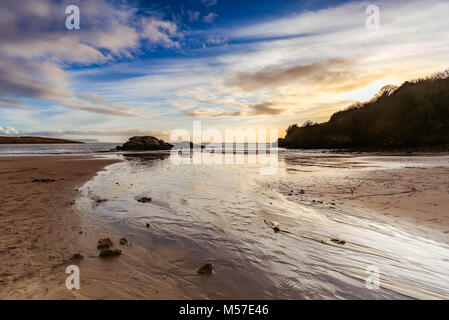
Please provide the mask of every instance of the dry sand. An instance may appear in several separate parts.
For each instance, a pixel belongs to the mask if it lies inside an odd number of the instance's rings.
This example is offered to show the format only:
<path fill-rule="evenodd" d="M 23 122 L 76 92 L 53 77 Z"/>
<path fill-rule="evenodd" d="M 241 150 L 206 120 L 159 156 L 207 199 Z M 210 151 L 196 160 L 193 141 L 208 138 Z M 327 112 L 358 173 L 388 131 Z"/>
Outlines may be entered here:
<path fill-rule="evenodd" d="M 74 214 L 73 203 L 78 194 L 76 189 L 95 175 L 98 170 L 116 161 L 76 156 L 78 157 L 29 157 L 13 158 L 0 158 L 0 299 L 6 299 L 74 298 L 74 295 L 65 288 L 65 269 L 68 265 L 73 264 L 71 259 L 74 253 L 78 252 L 77 240 L 80 236 L 82 221 L 80 215 Z M 51 179 L 56 181 L 38 182 L 32 182 L 36 179 Z"/>

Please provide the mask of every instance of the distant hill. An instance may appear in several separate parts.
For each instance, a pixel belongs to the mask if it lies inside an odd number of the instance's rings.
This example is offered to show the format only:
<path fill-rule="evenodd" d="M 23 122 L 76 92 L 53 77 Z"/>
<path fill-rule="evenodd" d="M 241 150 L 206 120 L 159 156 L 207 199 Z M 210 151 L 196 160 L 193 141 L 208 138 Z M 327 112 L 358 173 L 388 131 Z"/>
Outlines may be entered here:
<path fill-rule="evenodd" d="M 449 150 L 449 69 L 427 78 L 404 83 L 400 87 L 386 86 L 369 102 L 355 104 L 342 111 L 333 114 L 328 122 L 319 124 L 308 121 L 302 126 L 292 125 L 287 129 L 287 133 L 284 139 L 279 139 L 279 146 L 288 148 L 309 149 L 343 148 L 348 149 L 387 149 L 410 148 L 433 148 L 438 147 Z"/>
<path fill-rule="evenodd" d="M 74 141 L 62 139 L 49 138 L 39 137 L 18 137 L 4 136 L 0 136 L 0 144 L 51 144 L 72 143 L 83 143 L 81 142 Z"/>
<path fill-rule="evenodd" d="M 76 141 L 84 143 L 102 143 L 99 140 L 95 139 L 77 139 Z"/>

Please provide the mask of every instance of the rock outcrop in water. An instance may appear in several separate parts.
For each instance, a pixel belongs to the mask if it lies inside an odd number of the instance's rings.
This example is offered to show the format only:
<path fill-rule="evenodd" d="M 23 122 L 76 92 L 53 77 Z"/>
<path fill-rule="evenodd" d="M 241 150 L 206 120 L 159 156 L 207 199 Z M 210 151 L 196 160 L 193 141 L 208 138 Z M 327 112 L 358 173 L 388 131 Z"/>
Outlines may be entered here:
<path fill-rule="evenodd" d="M 162 140 L 152 136 L 136 136 L 131 138 L 122 146 L 117 146 L 116 149 L 120 151 L 141 151 L 162 150 L 171 150 L 174 145 L 167 143 Z"/>

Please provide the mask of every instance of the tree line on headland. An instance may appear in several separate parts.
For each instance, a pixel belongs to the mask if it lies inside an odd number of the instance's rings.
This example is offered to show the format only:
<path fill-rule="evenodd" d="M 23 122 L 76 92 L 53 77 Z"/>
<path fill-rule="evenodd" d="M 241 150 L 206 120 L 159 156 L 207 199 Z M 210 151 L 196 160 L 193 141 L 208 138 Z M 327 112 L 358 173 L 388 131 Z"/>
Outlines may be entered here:
<path fill-rule="evenodd" d="M 279 147 L 302 149 L 367 149 L 436 148 L 449 150 L 449 70 L 437 73 L 429 77 L 403 83 L 400 87 L 390 85 L 383 87 L 377 95 L 367 102 L 354 104 L 342 111 L 334 113 L 328 122 L 318 123 L 307 121 L 302 126 L 292 125 L 288 127 L 285 138 L 278 140 Z"/>

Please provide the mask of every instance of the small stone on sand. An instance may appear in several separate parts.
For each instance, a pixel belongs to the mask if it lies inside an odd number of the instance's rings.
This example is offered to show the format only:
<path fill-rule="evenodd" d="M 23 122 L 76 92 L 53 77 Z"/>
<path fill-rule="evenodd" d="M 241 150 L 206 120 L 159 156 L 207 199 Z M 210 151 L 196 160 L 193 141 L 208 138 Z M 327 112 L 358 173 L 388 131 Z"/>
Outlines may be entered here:
<path fill-rule="evenodd" d="M 152 198 L 150 197 L 143 197 L 139 199 L 137 199 L 138 202 L 143 203 L 148 203 L 152 201 Z"/>
<path fill-rule="evenodd" d="M 197 272 L 199 274 L 212 274 L 214 270 L 214 266 L 210 263 L 208 263 L 198 269 Z"/>
<path fill-rule="evenodd" d="M 335 239 L 337 238 L 332 238 L 331 241 L 335 243 L 340 245 L 344 245 L 346 242 L 343 240 Z"/>
<path fill-rule="evenodd" d="M 77 260 L 82 260 L 83 258 L 83 256 L 79 253 L 75 253 L 72 257 L 72 259 Z"/>
<path fill-rule="evenodd" d="M 103 257 L 101 258 L 108 257 L 112 257 L 117 256 L 121 254 L 121 250 L 117 249 L 102 249 L 100 252 L 99 257 Z"/>
<path fill-rule="evenodd" d="M 113 244 L 113 243 L 109 238 L 99 239 L 97 246 L 97 249 L 106 249 L 112 246 Z"/>

